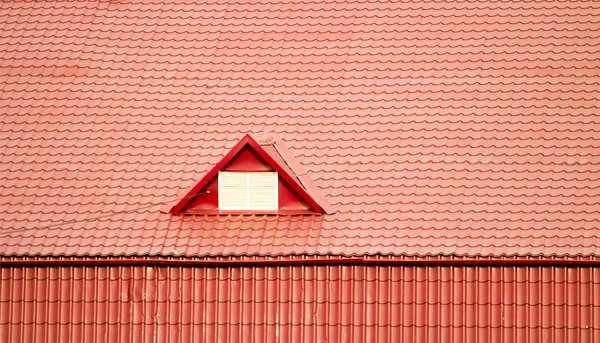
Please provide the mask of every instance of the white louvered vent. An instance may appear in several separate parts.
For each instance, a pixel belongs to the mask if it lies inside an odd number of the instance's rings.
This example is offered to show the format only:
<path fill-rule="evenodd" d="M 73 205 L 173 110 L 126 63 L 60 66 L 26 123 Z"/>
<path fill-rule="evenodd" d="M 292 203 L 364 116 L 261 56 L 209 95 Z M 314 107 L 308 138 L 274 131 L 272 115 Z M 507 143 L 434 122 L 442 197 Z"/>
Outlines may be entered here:
<path fill-rule="evenodd" d="M 276 172 L 219 172 L 219 209 L 224 210 L 250 210 L 269 211 L 278 209 L 278 178 Z"/>

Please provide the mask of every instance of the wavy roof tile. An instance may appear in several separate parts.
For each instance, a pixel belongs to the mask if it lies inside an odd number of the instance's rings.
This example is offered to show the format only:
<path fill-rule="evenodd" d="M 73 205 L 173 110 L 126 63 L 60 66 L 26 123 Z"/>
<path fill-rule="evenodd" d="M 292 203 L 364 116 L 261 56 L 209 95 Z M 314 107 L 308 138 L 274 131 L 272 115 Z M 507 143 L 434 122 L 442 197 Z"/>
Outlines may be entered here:
<path fill-rule="evenodd" d="M 412 255 L 599 255 L 600 199 L 600 4 L 592 1 L 287 1 L 254 1 L 181 2 L 168 0 L 157 3 L 134 1 L 102 2 L 4 2 L 2 8 L 0 70 L 0 179 L 0 252 L 4 255 L 206 255 L 373 254 Z M 275 131 L 336 210 L 335 214 L 291 216 L 175 216 L 159 211 L 191 187 L 247 133 Z"/>

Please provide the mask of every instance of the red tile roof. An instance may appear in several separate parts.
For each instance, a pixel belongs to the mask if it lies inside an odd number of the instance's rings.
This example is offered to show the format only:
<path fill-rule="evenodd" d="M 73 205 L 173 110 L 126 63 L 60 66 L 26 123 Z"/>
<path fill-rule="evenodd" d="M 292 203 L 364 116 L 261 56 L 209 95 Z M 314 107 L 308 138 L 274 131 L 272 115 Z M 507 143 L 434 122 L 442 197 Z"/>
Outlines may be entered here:
<path fill-rule="evenodd" d="M 511 255 L 599 255 L 600 193 L 600 4 L 592 1 L 371 1 L 304 1 L 128 2 L 4 2 L 2 7 L 0 71 L 0 175 L 3 184 L 0 190 L 0 252 L 5 255 L 276 255 L 280 254 Z M 171 202 L 201 178 L 247 132 L 272 131 L 279 135 L 337 212 L 329 216 L 173 216 L 148 205 Z"/>

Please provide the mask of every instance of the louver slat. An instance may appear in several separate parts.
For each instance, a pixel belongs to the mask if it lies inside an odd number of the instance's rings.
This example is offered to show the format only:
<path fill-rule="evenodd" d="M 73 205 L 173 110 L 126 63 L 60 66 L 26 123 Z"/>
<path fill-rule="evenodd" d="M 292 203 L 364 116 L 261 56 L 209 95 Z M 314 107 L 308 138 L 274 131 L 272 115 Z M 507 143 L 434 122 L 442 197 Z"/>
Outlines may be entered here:
<path fill-rule="evenodd" d="M 262 172 L 258 173 L 249 173 L 249 209 L 254 210 L 277 210 L 278 208 L 277 173 L 273 172 Z"/>
<path fill-rule="evenodd" d="M 247 209 L 248 205 L 247 173 L 221 172 L 219 174 L 219 208 L 223 210 L 243 210 Z"/>
<path fill-rule="evenodd" d="M 219 172 L 219 208 L 222 210 L 278 210 L 278 177 L 276 172 Z"/>

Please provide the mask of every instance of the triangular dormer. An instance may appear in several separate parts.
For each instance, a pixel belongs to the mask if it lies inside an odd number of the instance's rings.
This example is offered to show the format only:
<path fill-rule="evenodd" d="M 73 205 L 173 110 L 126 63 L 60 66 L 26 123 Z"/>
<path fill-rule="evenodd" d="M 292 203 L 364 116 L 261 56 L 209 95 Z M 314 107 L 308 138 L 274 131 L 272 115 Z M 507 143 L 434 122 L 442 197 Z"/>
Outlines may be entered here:
<path fill-rule="evenodd" d="M 175 214 L 311 214 L 333 213 L 330 206 L 318 188 L 282 142 L 273 135 L 269 135 L 255 139 L 246 134 L 223 158 L 168 212 Z"/>

